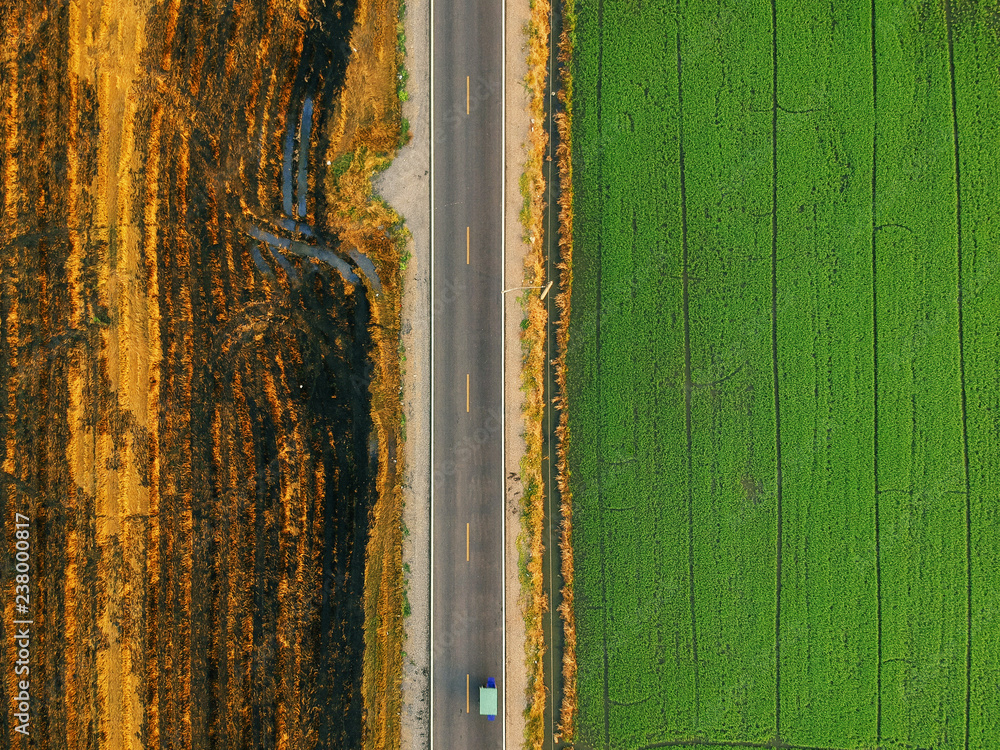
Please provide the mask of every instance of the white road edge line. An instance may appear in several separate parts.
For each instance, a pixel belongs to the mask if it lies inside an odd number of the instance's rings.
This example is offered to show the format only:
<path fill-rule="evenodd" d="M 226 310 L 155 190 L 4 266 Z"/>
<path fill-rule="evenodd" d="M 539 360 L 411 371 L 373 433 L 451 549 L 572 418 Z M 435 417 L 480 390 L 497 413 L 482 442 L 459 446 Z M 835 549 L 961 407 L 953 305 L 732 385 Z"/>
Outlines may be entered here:
<path fill-rule="evenodd" d="M 506 692 L 507 688 L 506 639 L 506 537 L 505 532 L 506 518 L 505 514 L 506 492 L 506 459 L 505 450 L 506 428 L 505 393 L 506 350 L 505 301 L 503 291 L 506 287 L 505 203 L 506 151 L 506 30 L 507 1 L 503 1 L 501 38 L 502 56 L 502 104 L 501 127 L 502 140 L 501 149 L 501 249 L 502 253 L 501 270 L 501 452 L 501 541 L 502 599 L 502 666 L 503 676 L 502 705 L 503 709 L 502 748 L 506 750 Z"/>
<path fill-rule="evenodd" d="M 434 0 L 430 0 L 429 39 L 429 119 L 430 162 L 429 166 L 430 182 L 430 329 L 430 454 L 429 462 L 430 478 L 430 523 L 429 546 L 430 587 L 429 670 L 429 749 L 433 750 L 434 742 L 434 549 L 434 359 L 434 287 L 435 283 L 434 268 L 434 143 L 435 139 L 434 122 Z"/>

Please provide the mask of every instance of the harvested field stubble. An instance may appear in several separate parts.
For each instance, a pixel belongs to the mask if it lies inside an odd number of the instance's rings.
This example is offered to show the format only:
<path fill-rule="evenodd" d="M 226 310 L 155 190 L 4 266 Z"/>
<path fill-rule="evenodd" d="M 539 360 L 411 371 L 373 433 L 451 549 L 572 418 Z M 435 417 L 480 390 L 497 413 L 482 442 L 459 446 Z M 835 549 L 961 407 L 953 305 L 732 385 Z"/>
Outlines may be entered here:
<path fill-rule="evenodd" d="M 223 745 L 278 748 L 398 746 L 398 662 L 401 606 L 395 449 L 398 420 L 398 329 L 397 220 L 361 187 L 329 195 L 315 164 L 345 142 L 363 166 L 371 153 L 386 160 L 399 140 L 392 99 L 378 100 L 348 141 L 337 141 L 350 44 L 387 17 L 390 54 L 395 51 L 395 4 L 332 4 L 276 0 L 202 5 L 89 0 L 69 3 L 4 3 L 0 151 L 0 451 L 0 517 L 22 512 L 32 517 L 33 608 L 32 737 L 37 746 L 144 748 Z M 348 242 L 372 256 L 381 281 L 381 295 L 291 246 L 346 256 Z M 298 170 L 294 214 L 284 211 L 282 158 L 288 141 Z M 365 85 L 395 93 L 394 55 L 384 67 L 367 70 Z M 0 684 L 5 706 L 16 692 L 11 670 Z M 15 642 L 2 630 L 4 657 L 13 664 Z M 4 523 L 2 546 L 13 550 L 13 525 Z M 13 568 L 3 566 L 0 581 L 11 591 Z M 341 208 L 363 219 L 351 225 L 338 219 Z M 8 597 L 4 623 L 15 617 Z"/>
<path fill-rule="evenodd" d="M 572 290 L 566 353 L 568 484 L 573 496 L 574 595 L 578 630 L 579 743 L 587 748 L 742 744 L 764 747 L 924 747 L 944 750 L 994 746 L 998 741 L 995 606 L 1000 559 L 993 548 L 998 376 L 995 368 L 997 301 L 996 225 L 998 68 L 996 21 L 978 5 L 878 0 L 874 4 L 777 2 L 762 6 L 690 1 L 630 8 L 611 3 L 577 4 L 573 37 L 571 210 Z"/>
<path fill-rule="evenodd" d="M 554 115 L 559 141 L 557 151 L 560 190 L 559 207 L 559 270 L 560 284 L 556 299 L 557 311 L 555 376 L 557 391 L 554 401 L 559 413 L 557 431 L 557 484 L 560 496 L 560 566 L 563 583 L 559 612 L 563 628 L 563 654 L 562 658 L 563 692 L 557 731 L 564 741 L 574 741 L 576 734 L 577 698 L 576 627 L 574 584 L 574 563 L 572 529 L 572 491 L 569 479 L 568 452 L 570 436 L 568 427 L 566 353 L 568 348 L 571 313 L 573 234 L 573 184 L 572 157 L 573 88 L 572 65 L 576 18 L 575 0 L 564 0 L 559 48 L 561 79 L 558 94 L 562 109 Z"/>

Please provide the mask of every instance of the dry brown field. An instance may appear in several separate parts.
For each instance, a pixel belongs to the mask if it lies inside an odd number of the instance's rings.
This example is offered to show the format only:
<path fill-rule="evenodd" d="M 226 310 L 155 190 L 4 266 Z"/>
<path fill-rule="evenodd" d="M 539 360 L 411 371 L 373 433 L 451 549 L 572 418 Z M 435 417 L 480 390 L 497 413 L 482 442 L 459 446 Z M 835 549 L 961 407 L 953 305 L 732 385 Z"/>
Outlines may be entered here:
<path fill-rule="evenodd" d="M 401 624 L 398 440 L 399 217 L 371 198 L 370 174 L 390 159 L 401 138 L 396 83 L 396 0 L 211 0 L 195 4 L 177 0 L 3 0 L 0 7 L 0 430 L 0 648 L 4 664 L 12 664 L 14 513 L 31 518 L 31 746 L 48 748 L 397 747 Z M 8 709 L 17 690 L 12 668 L 2 667 L 0 736 L 16 738 Z M 374 263 L 378 281 L 352 258 L 359 251 Z"/>

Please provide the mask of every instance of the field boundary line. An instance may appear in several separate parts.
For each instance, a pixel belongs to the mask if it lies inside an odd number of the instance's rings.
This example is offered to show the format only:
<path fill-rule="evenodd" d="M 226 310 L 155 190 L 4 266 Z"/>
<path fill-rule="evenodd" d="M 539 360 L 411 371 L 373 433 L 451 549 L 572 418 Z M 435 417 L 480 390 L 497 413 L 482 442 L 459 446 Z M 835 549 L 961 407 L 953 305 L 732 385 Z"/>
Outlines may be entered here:
<path fill-rule="evenodd" d="M 549 616 L 550 628 L 549 661 L 550 684 L 549 697 L 550 723 L 549 728 L 553 748 L 558 747 L 557 736 L 556 682 L 563 677 L 556 670 L 557 616 L 564 640 L 565 624 L 556 603 L 557 594 L 562 597 L 562 586 L 557 593 L 555 573 L 556 546 L 553 542 L 555 519 L 553 511 L 553 496 L 559 491 L 553 478 L 553 464 L 557 462 L 555 431 L 552 427 L 554 407 L 552 402 L 558 389 L 553 368 L 555 360 L 551 351 L 556 328 L 552 323 L 556 293 L 546 299 L 546 355 L 543 382 L 543 392 L 546 396 L 545 415 L 545 435 L 549 445 L 545 497 L 547 502 L 549 571 Z M 549 45 L 547 90 L 548 114 L 548 167 L 546 187 L 549 200 L 546 207 L 547 223 L 544 230 L 545 244 L 545 282 L 554 282 L 558 272 L 552 260 L 551 247 L 559 254 L 558 231 L 553 235 L 553 221 L 558 212 L 558 199 L 553 203 L 554 184 L 559 182 L 558 161 L 554 144 L 558 138 L 558 130 L 554 121 L 556 104 L 555 92 L 558 64 L 555 28 L 556 8 L 561 8 L 561 0 L 551 0 L 549 8 Z M 561 697 L 565 701 L 565 685 L 560 681 Z M 562 519 L 560 494 L 560 504 L 555 506 Z M 559 648 L 560 664 L 563 660 L 563 649 Z"/>
<path fill-rule="evenodd" d="M 961 207 L 961 173 L 959 153 L 959 135 L 957 115 L 956 79 L 954 59 L 953 0 L 947 0 L 944 4 L 948 47 L 955 178 L 955 208 L 956 230 L 958 341 L 964 476 L 965 487 L 966 595 L 967 616 L 966 629 L 966 659 L 964 743 L 965 750 L 970 749 L 971 659 L 972 631 L 971 520 L 971 494 L 967 418 L 967 402 L 964 355 L 962 226 Z"/>
<path fill-rule="evenodd" d="M 775 737 L 780 739 L 781 727 L 781 655 L 780 651 L 781 641 L 780 621 L 781 613 L 782 515 L 782 470 L 780 424 L 780 403 L 777 337 L 777 204 L 778 184 L 777 143 L 778 100 L 777 91 L 778 79 L 777 56 L 777 15 L 776 0 L 771 0 L 772 46 L 772 194 L 771 221 L 772 236 L 771 261 L 771 329 L 773 392 L 775 419 L 776 536 L 775 635 Z"/>
<path fill-rule="evenodd" d="M 606 558 L 603 487 L 602 430 L 600 419 L 596 432 L 597 456 L 597 503 L 601 530 L 599 535 L 600 543 L 601 567 L 603 681 L 604 735 L 604 747 L 610 750 L 609 670 L 607 623 Z M 598 236 L 595 331 L 595 347 L 598 399 L 598 408 L 603 410 L 603 384 L 601 372 L 601 324 L 603 252 L 603 236 L 600 230 Z M 598 71 L 596 81 L 597 118 L 599 137 L 603 143 L 603 131 L 601 89 L 603 73 L 603 12 L 604 0 L 598 0 L 598 26 L 600 30 L 598 48 Z M 597 159 L 598 185 L 603 194 L 603 154 L 599 153 Z"/>
<path fill-rule="evenodd" d="M 687 218 L 684 143 L 684 125 L 680 15 L 679 13 L 676 34 L 676 65 L 678 97 L 678 138 L 680 201 L 682 229 L 682 300 L 684 335 L 684 355 L 685 359 L 684 376 L 685 425 L 686 429 L 687 467 L 688 562 L 689 572 L 689 595 L 691 615 L 692 657 L 694 668 L 694 701 L 695 727 L 700 723 L 700 681 L 698 655 L 695 594 L 693 534 L 694 521 L 693 517 L 692 398 L 692 379 L 689 306 L 689 252 Z"/>
<path fill-rule="evenodd" d="M 881 684 L 882 658 L 882 612 L 881 589 L 880 520 L 880 511 L 878 465 L 878 328 L 877 260 L 876 241 L 878 227 L 876 209 L 877 181 L 877 149 L 878 145 L 877 116 L 877 64 L 876 41 L 876 0 L 871 0 L 871 19 L 872 111 L 873 135 L 872 144 L 871 214 L 872 298 L 873 384 L 873 484 L 876 584 L 876 638 L 877 652 L 876 675 L 876 747 L 881 746 L 882 690 Z"/>
<path fill-rule="evenodd" d="M 602 428 L 597 426 L 597 501 L 599 518 L 601 529 L 600 533 L 602 617 L 603 690 L 605 748 L 610 748 L 609 683 L 608 637 L 607 632 L 608 606 L 606 588 L 606 557 L 603 485 L 602 479 L 603 469 L 603 461 L 601 457 L 602 445 Z M 595 332 L 597 368 L 598 398 L 599 405 L 603 404 L 603 390 L 601 377 L 600 338 L 602 263 L 603 241 L 599 239 L 598 250 Z"/>

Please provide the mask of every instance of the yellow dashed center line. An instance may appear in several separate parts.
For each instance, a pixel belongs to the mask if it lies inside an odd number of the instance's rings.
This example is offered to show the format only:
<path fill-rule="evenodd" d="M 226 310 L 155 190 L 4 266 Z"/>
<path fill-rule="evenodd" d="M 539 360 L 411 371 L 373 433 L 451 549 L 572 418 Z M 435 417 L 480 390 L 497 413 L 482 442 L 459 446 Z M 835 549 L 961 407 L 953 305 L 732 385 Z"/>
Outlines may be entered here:
<path fill-rule="evenodd" d="M 466 383 L 466 412 L 468 413 L 470 410 L 470 374 L 467 374 Z"/>
<path fill-rule="evenodd" d="M 470 713 L 469 705 L 469 674 L 467 674 L 466 687 L 466 714 Z"/>
<path fill-rule="evenodd" d="M 470 79 L 467 75 L 466 86 L 466 112 L 468 116 L 470 113 Z"/>
<path fill-rule="evenodd" d="M 467 227 L 466 235 L 467 247 L 467 264 L 471 263 L 470 262 L 470 229 L 471 228 Z"/>
<path fill-rule="evenodd" d="M 466 539 L 466 557 L 467 563 L 470 559 L 470 553 L 469 555 L 470 547 L 470 525 L 468 522 L 466 525 L 467 527 L 466 532 L 467 530 Z"/>

